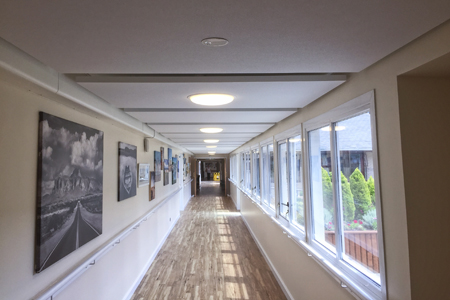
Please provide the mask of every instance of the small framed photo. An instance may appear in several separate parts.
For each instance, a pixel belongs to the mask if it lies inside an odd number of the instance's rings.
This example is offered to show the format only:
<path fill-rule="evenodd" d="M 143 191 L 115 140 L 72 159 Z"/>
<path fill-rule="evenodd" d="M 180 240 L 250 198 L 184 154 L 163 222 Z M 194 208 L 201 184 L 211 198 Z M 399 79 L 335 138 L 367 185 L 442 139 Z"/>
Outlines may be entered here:
<path fill-rule="evenodd" d="M 140 187 L 144 186 L 149 185 L 150 181 L 150 164 L 146 164 L 140 163 L 139 166 L 139 175 L 138 186 Z"/>

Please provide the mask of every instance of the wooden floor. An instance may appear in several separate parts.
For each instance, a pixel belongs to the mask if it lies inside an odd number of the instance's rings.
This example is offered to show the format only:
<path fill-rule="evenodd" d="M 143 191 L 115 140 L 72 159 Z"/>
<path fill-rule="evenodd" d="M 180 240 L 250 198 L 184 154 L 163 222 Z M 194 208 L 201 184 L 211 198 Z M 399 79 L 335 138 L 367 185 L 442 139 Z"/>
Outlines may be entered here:
<path fill-rule="evenodd" d="M 201 194 L 191 199 L 176 225 L 138 287 L 131 299 L 135 300 L 150 299 L 190 299 L 194 300 L 231 299 L 286 299 L 275 278 L 252 238 L 230 198 L 223 196 L 218 183 L 212 182 L 202 182 Z"/>

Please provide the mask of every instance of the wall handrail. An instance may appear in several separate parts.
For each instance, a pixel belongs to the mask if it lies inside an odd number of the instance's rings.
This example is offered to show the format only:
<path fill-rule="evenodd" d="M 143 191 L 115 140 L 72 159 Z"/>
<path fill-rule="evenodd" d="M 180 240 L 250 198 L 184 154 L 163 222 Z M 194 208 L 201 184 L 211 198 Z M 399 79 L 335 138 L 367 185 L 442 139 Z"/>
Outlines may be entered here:
<path fill-rule="evenodd" d="M 32 299 L 37 300 L 50 300 L 68 286 L 88 269 L 96 265 L 96 262 L 104 255 L 122 242 L 130 233 L 139 228 L 141 223 L 145 221 L 168 201 L 183 189 L 179 188 L 164 198 L 143 216 L 120 232 L 106 243 L 97 251 L 82 262 L 82 263 L 63 278 L 45 290 L 39 293 Z"/>

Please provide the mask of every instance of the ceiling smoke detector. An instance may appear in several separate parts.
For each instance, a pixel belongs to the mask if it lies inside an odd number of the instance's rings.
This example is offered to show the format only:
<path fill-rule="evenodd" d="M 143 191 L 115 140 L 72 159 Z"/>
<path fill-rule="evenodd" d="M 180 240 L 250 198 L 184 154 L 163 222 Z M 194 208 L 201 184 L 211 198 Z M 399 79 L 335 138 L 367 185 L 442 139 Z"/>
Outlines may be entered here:
<path fill-rule="evenodd" d="M 217 47 L 224 46 L 228 44 L 228 40 L 224 39 L 225 38 L 213 37 L 209 37 L 211 38 L 206 38 L 201 41 L 202 44 L 206 46 Z"/>

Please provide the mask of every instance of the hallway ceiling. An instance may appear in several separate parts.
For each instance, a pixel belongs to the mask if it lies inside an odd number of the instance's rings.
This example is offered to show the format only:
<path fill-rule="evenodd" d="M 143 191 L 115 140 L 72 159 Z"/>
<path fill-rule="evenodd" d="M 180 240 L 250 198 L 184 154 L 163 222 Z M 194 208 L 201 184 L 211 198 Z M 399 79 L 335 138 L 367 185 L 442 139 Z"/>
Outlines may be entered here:
<path fill-rule="evenodd" d="M 347 0 L 285 1 L 248 0 L 242 1 L 193 0 L 189 1 L 145 1 L 100 1 L 35 1 L 17 0 L 2 2 L 0 13 L 0 36 L 59 72 L 68 75 L 84 87 L 116 107 L 147 124 L 168 138 L 197 154 L 207 153 L 203 139 L 213 136 L 220 140 L 216 153 L 228 153 L 344 82 L 349 73 L 360 71 L 401 47 L 450 18 L 450 0 L 351 1 Z M 234 102 L 224 106 L 206 107 L 193 104 L 186 97 L 199 93 L 227 93 L 235 96 Z M 224 37 L 230 42 L 222 47 L 206 47 L 200 42 L 207 37 Z M 220 127 L 224 129 L 222 133 L 212 135 L 199 132 L 201 127 Z"/>

